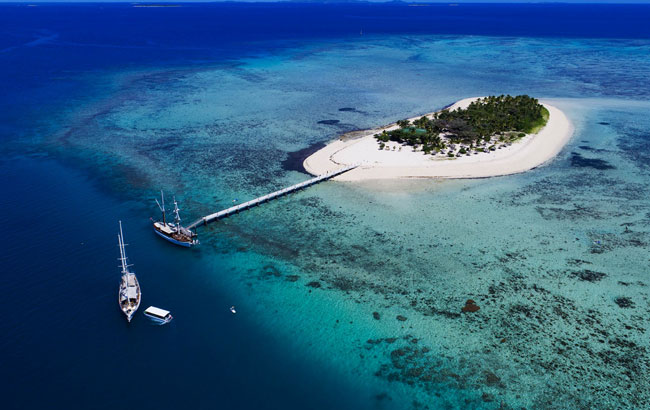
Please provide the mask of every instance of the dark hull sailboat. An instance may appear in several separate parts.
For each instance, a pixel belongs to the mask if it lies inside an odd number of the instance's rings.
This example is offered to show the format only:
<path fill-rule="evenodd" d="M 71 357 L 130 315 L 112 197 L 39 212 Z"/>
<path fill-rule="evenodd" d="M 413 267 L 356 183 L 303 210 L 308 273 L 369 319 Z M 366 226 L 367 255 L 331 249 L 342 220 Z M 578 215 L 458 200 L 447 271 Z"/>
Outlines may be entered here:
<path fill-rule="evenodd" d="M 174 209 L 175 221 L 172 223 L 167 223 L 166 218 L 164 204 L 164 195 L 161 190 L 161 202 L 156 201 L 162 213 L 162 221 L 153 221 L 153 228 L 155 233 L 166 240 L 177 245 L 185 247 L 190 247 L 199 243 L 199 242 L 196 238 L 197 235 L 189 229 L 184 227 L 180 224 L 181 220 L 177 203 L 174 197 Z"/>

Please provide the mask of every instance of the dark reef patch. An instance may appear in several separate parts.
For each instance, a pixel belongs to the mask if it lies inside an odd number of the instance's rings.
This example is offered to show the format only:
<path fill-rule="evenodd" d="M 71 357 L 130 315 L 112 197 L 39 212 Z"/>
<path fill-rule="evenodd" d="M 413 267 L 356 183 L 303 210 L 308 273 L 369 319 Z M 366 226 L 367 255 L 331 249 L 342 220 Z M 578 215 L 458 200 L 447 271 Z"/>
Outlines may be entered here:
<path fill-rule="evenodd" d="M 349 291 L 358 289 L 353 280 L 342 276 L 338 276 L 331 281 L 331 285 L 335 288 L 342 291 Z"/>
<path fill-rule="evenodd" d="M 408 334 L 400 338 L 368 340 L 365 349 L 375 351 L 386 358 L 386 362 L 380 365 L 374 375 L 390 382 L 397 382 L 434 392 L 435 396 L 440 397 L 440 392 L 450 389 L 463 390 L 470 388 L 470 380 L 475 372 L 480 374 L 481 369 L 473 367 L 467 370 L 467 374 L 453 371 L 444 365 L 445 358 L 433 353 L 429 347 L 419 347 Z M 470 408 L 477 408 L 480 397 L 476 395 L 474 399 L 466 399 L 465 404 Z M 501 387 L 501 381 L 495 375 L 496 379 L 490 378 L 490 381 L 499 380 L 490 386 Z M 447 408 L 446 406 L 432 407 L 425 406 L 416 408 Z M 396 346 L 388 347 L 394 342 Z M 487 371 L 486 375 L 492 372 Z"/>
<path fill-rule="evenodd" d="M 379 401 L 386 400 L 392 400 L 392 399 L 386 392 L 382 392 L 382 393 L 376 395 L 375 398 L 375 399 Z"/>
<path fill-rule="evenodd" d="M 340 120 L 322 120 L 317 122 L 319 123 L 317 124 L 331 125 L 335 125 L 340 123 Z"/>
<path fill-rule="evenodd" d="M 433 309 L 429 312 L 426 311 L 422 313 L 426 316 L 431 315 L 437 315 L 442 316 L 446 318 L 453 319 L 459 318 L 461 315 L 460 313 L 443 310 Z"/>
<path fill-rule="evenodd" d="M 563 220 L 575 220 L 579 218 L 585 218 L 602 219 L 597 209 L 593 207 L 587 207 L 574 203 L 570 209 L 565 206 L 559 207 L 545 207 L 539 206 L 535 207 L 536 211 L 545 219 L 550 220 L 554 219 Z"/>
<path fill-rule="evenodd" d="M 488 371 L 485 371 L 486 380 L 485 381 L 486 385 L 491 386 L 496 386 L 503 387 L 503 384 L 500 378 L 490 370 L 486 370 Z"/>
<path fill-rule="evenodd" d="M 282 276 L 281 272 L 274 266 L 270 264 L 266 264 L 261 270 L 259 276 L 259 278 L 264 279 L 268 279 L 273 277 L 277 278 Z"/>
<path fill-rule="evenodd" d="M 343 112 L 350 113 L 366 115 L 369 114 L 365 111 L 356 109 L 357 108 L 351 107 L 343 107 L 338 109 L 339 112 Z"/>
<path fill-rule="evenodd" d="M 484 402 L 493 402 L 495 399 L 494 395 L 490 394 L 486 392 L 484 392 L 481 397 Z"/>
<path fill-rule="evenodd" d="M 607 276 L 605 273 L 593 271 L 588 269 L 583 270 L 570 272 L 571 275 L 579 279 L 579 280 L 591 282 L 596 282 L 601 280 Z"/>
<path fill-rule="evenodd" d="M 334 211 L 322 203 L 322 200 L 317 197 L 307 197 L 299 199 L 298 203 L 302 206 L 308 208 L 318 214 L 320 218 L 327 218 L 329 219 L 340 218 L 344 215 L 342 213 Z"/>
<path fill-rule="evenodd" d="M 586 158 L 577 152 L 573 152 L 571 159 L 571 166 L 575 167 L 584 168 L 592 168 L 600 170 L 604 170 L 615 169 L 615 167 L 608 162 L 604 160 L 596 158 Z"/>
<path fill-rule="evenodd" d="M 571 265 L 572 266 L 579 266 L 583 264 L 591 264 L 591 262 L 585 260 L 579 259 L 569 259 L 568 261 L 567 259 L 567 264 Z"/>
<path fill-rule="evenodd" d="M 582 145 L 578 147 L 581 149 L 586 150 L 593 151 L 594 149 L 586 145 Z"/>
<path fill-rule="evenodd" d="M 648 246 L 646 235 L 644 233 L 628 232 L 621 235 L 617 235 L 612 233 L 588 232 L 587 235 L 591 241 L 590 250 L 591 254 L 601 254 L 618 248 L 627 247 L 631 247 L 643 249 Z"/>
<path fill-rule="evenodd" d="M 465 306 L 461 308 L 462 313 L 475 312 L 481 309 L 480 308 L 480 307 L 476 304 L 474 300 L 470 299 L 466 301 Z"/>
<path fill-rule="evenodd" d="M 303 166 L 303 163 L 305 159 L 317 151 L 325 147 L 327 145 L 321 142 L 312 145 L 306 148 L 296 151 L 287 153 L 287 157 L 281 162 L 282 169 L 286 171 L 296 171 L 308 174 L 307 173 Z"/>
<path fill-rule="evenodd" d="M 619 307 L 624 308 L 633 308 L 635 305 L 633 301 L 630 298 L 626 297 L 616 297 L 614 301 Z"/>

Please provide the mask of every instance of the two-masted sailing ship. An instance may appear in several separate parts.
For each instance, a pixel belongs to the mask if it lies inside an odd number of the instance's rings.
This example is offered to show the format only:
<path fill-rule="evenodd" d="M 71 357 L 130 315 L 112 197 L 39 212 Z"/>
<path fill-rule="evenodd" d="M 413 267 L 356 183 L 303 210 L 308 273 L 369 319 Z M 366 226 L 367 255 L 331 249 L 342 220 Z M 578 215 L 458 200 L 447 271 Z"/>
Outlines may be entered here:
<path fill-rule="evenodd" d="M 179 246 L 190 247 L 199 243 L 194 232 L 189 229 L 184 227 L 180 224 L 181 220 L 178 205 L 174 196 L 174 208 L 173 212 L 175 216 L 174 222 L 167 222 L 166 219 L 164 197 L 162 190 L 161 192 L 161 203 L 156 198 L 156 202 L 162 214 L 162 221 L 153 221 L 153 226 L 154 232 L 163 238 Z"/>
<path fill-rule="evenodd" d="M 135 274 L 129 270 L 129 265 L 126 256 L 121 221 L 119 223 L 120 231 L 118 237 L 118 242 L 120 251 L 121 271 L 122 274 L 119 291 L 119 295 L 118 299 L 120 308 L 130 322 L 134 314 L 140 306 L 141 296 L 140 286 Z"/>

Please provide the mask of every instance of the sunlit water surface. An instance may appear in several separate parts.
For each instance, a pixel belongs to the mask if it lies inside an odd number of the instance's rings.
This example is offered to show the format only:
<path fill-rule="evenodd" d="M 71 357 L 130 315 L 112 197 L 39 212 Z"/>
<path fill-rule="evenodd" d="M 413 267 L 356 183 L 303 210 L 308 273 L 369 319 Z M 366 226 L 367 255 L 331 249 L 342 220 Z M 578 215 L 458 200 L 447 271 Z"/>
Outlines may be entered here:
<path fill-rule="evenodd" d="M 64 103 L 32 111 L 5 123 L 6 141 L 2 162 L 2 224 L 5 228 L 3 291 L 8 294 L 3 312 L 2 368 L 13 370 L 1 380 L 12 407 L 36 408 L 46 398 L 60 404 L 113 408 L 126 398 L 142 406 L 227 408 L 641 408 L 649 405 L 648 273 L 650 230 L 650 86 L 650 42 L 643 40 L 533 38 L 410 34 L 328 38 L 282 46 L 258 44 L 255 52 L 194 65 L 189 62 L 83 71 L 62 83 L 79 82 Z M 370 127 L 441 108 L 463 97 L 505 93 L 533 95 L 562 108 L 576 127 L 575 136 L 556 159 L 533 171 L 509 177 L 459 181 L 327 182 L 198 230 L 202 245 L 190 250 L 172 248 L 151 233 L 148 217 L 158 215 L 153 198 L 161 188 L 179 200 L 186 221 L 308 178 L 300 169 L 298 152 L 328 141 L 343 132 Z M 143 308 L 152 305 L 170 309 L 176 318 L 169 326 L 155 327 L 140 314 L 128 326 L 116 304 L 119 275 L 115 238 L 118 218 L 124 223 L 129 255 L 143 287 Z M 476 313 L 460 313 L 469 298 L 481 308 Z M 11 394 L 38 387 L 40 395 Z M 46 85 L 31 92 L 41 99 L 47 91 Z M 56 94 L 62 85 L 54 82 L 49 92 Z"/>

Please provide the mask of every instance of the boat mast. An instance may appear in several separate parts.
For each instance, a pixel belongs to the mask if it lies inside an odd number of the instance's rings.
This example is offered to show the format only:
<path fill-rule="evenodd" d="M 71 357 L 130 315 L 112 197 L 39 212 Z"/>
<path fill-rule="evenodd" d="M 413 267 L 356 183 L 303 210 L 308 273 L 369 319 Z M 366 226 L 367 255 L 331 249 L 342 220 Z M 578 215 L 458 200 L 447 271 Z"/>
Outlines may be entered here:
<path fill-rule="evenodd" d="M 162 213 L 162 217 L 163 225 L 166 225 L 166 220 L 164 202 L 164 194 L 162 189 L 161 192 L 161 198 L 162 206 L 161 203 L 158 203 L 157 199 L 155 199 Z"/>
<path fill-rule="evenodd" d="M 120 233 L 118 236 L 118 242 L 120 250 L 120 258 L 119 258 L 121 262 L 122 274 L 131 274 L 128 270 L 127 258 L 125 252 L 125 247 L 124 243 L 123 236 L 121 221 L 119 221 Z"/>
<path fill-rule="evenodd" d="M 175 219 L 176 231 L 177 233 L 180 232 L 180 225 L 181 219 L 179 215 L 179 209 L 177 205 L 177 201 L 175 200 L 175 196 L 173 197 L 174 207 Z"/>

